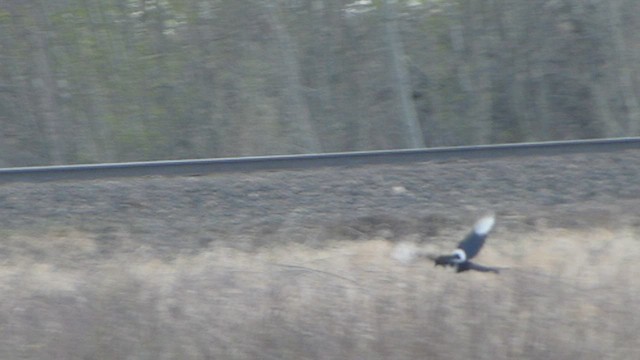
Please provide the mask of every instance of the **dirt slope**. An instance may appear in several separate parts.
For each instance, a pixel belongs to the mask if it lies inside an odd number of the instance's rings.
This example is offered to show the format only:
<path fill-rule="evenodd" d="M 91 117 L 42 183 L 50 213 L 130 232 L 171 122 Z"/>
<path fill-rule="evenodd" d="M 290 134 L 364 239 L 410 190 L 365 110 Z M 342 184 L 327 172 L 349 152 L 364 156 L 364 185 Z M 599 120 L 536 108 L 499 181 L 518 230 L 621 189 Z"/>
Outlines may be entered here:
<path fill-rule="evenodd" d="M 638 263 L 640 248 L 640 151 L 626 153 L 389 166 L 181 178 L 162 178 L 0 185 L 0 324 L 0 358 L 63 359 L 133 358 L 138 359 L 516 359 L 628 359 L 640 357 L 636 329 L 640 327 Z M 510 268 L 498 275 L 473 273 L 457 275 L 422 261 L 400 264 L 389 256 L 399 243 L 439 251 L 448 251 L 469 229 L 476 217 L 489 209 L 498 213 L 498 224 L 477 262 Z"/>

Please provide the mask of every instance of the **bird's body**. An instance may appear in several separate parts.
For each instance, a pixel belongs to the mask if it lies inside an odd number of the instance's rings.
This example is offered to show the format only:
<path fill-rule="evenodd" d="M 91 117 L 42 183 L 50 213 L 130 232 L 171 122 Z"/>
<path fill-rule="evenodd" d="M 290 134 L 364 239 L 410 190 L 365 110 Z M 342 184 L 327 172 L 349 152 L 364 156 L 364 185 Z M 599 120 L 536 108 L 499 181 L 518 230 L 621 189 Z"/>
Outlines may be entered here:
<path fill-rule="evenodd" d="M 472 231 L 458 244 L 458 248 L 450 255 L 445 255 L 439 256 L 434 259 L 436 266 L 450 266 L 455 267 L 457 272 L 463 272 L 469 270 L 473 270 L 483 272 L 492 272 L 497 273 L 500 271 L 496 268 L 488 267 L 476 264 L 469 261 L 479 253 L 485 242 L 486 238 L 492 229 L 495 223 L 495 216 L 491 215 L 482 218 L 476 222 Z"/>

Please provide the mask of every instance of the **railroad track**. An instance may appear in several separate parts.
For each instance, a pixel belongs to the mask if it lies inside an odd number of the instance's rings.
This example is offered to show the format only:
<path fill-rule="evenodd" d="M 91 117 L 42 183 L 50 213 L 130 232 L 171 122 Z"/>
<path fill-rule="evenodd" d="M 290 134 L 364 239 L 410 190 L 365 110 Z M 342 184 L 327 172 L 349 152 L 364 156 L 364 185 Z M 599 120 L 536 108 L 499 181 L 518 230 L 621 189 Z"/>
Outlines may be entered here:
<path fill-rule="evenodd" d="M 598 153 L 640 149 L 640 137 L 524 143 L 510 144 L 487 145 L 398 150 L 297 155 L 267 156 L 209 159 L 157 161 L 76 165 L 0 168 L 0 183 L 17 182 L 33 182 L 98 179 L 122 177 L 161 176 L 192 176 L 216 173 L 264 171 L 275 170 L 290 170 L 321 167 L 341 167 L 383 164 L 394 164 L 433 161 L 447 161 L 457 159 L 469 160 L 508 157 L 539 156 L 552 156 L 576 153 Z"/>

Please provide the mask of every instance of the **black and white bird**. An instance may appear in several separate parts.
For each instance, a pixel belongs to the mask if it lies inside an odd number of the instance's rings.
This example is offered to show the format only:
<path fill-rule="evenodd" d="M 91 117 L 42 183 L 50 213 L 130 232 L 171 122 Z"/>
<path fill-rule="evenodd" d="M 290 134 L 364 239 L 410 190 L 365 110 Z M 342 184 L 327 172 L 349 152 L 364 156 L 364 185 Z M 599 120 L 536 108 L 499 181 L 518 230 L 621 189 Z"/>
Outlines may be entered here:
<path fill-rule="evenodd" d="M 478 254 L 483 246 L 488 235 L 492 229 L 495 223 L 495 215 L 489 215 L 478 220 L 474 226 L 472 231 L 458 244 L 458 248 L 450 255 L 444 255 L 432 258 L 435 262 L 435 266 L 451 266 L 456 268 L 456 272 L 460 273 L 469 270 L 473 270 L 483 272 L 491 272 L 498 273 L 500 269 L 496 268 L 479 265 L 469 261 Z"/>

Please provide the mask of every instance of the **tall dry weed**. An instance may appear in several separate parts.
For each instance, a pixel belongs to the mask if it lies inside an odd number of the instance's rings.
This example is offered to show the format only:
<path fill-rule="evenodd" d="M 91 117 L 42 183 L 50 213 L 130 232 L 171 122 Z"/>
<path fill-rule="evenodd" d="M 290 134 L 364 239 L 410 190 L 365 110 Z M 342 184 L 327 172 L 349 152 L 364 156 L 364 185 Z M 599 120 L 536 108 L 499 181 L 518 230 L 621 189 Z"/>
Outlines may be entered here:
<path fill-rule="evenodd" d="M 512 239 L 494 237 L 478 261 L 511 268 L 498 275 L 474 273 L 460 275 L 434 268 L 429 262 L 397 263 L 390 257 L 394 244 L 384 240 L 333 242 L 320 249 L 293 244 L 247 252 L 217 246 L 197 255 L 187 254 L 166 260 L 126 252 L 103 258 L 91 255 L 96 249 L 88 238 L 76 239 L 82 246 L 81 254 L 72 254 L 73 264 L 66 265 L 63 250 L 54 261 L 50 256 L 56 250 L 47 245 L 48 258 L 17 257 L 0 265 L 0 358 L 7 359 L 367 359 L 550 359 L 638 359 L 637 330 L 640 326 L 637 303 L 640 297 L 637 258 L 640 247 L 633 231 L 546 229 Z"/>

